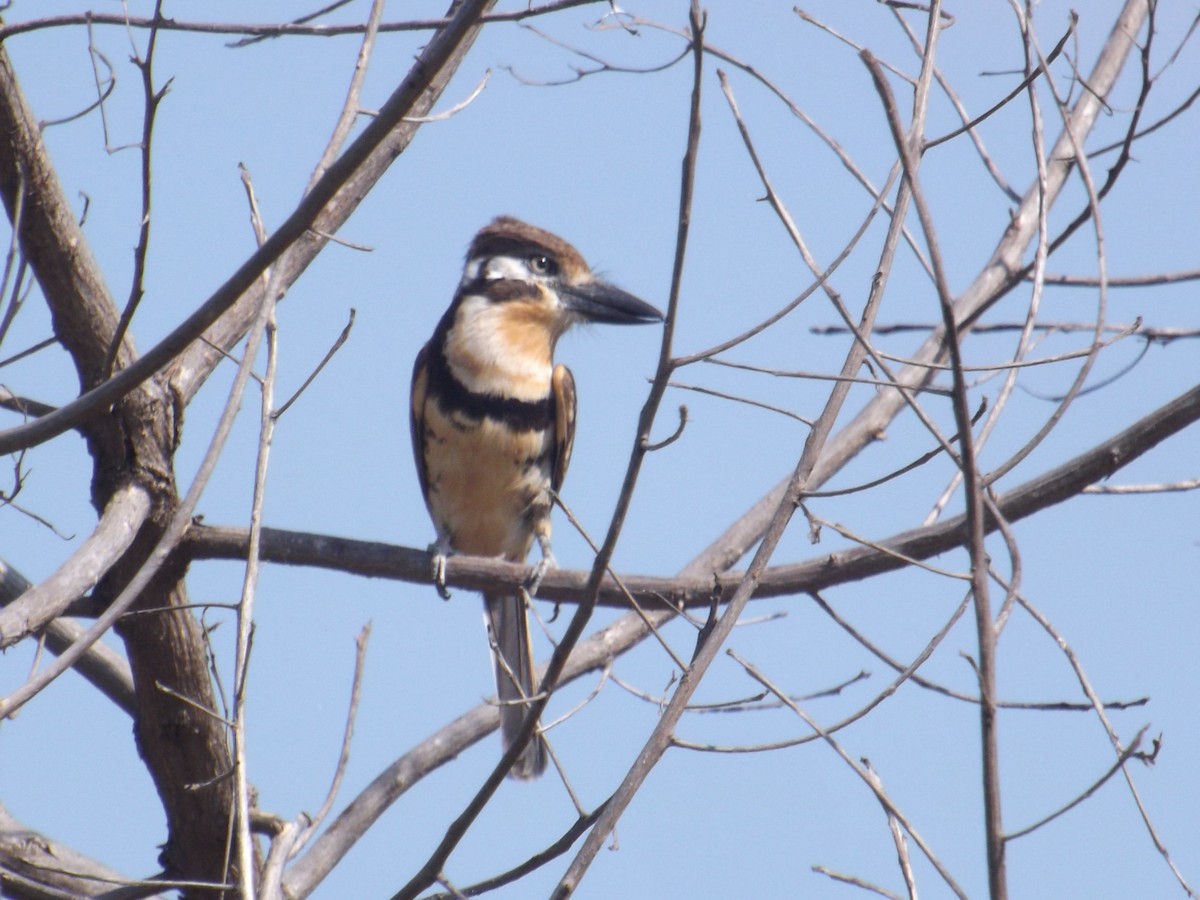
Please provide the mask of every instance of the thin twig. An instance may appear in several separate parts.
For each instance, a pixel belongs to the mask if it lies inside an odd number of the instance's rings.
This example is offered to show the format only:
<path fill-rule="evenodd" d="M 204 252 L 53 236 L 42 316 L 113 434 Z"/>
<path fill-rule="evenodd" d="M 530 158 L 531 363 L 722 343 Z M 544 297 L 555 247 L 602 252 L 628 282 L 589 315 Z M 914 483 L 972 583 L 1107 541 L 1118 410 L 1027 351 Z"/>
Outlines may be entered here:
<path fill-rule="evenodd" d="M 352 680 L 350 704 L 347 713 L 340 753 L 331 785 L 317 813 L 311 817 L 306 817 L 308 825 L 299 831 L 292 846 L 287 855 L 289 859 L 299 853 L 315 833 L 319 830 L 332 808 L 340 788 L 349 760 L 350 750 L 361 694 L 361 689 L 365 666 L 366 651 L 372 627 L 369 622 L 361 630 L 356 639 L 355 665 Z"/>
<path fill-rule="evenodd" d="M 917 900 L 917 889 L 907 842 L 902 825 L 886 804 L 881 804 L 886 814 L 889 828 L 897 854 L 897 858 L 910 900 Z M 884 793 L 882 780 L 866 757 L 860 760 L 873 791 L 880 797 Z"/>
<path fill-rule="evenodd" d="M 980 713 L 983 751 L 983 787 L 989 885 L 992 900 L 1003 900 L 1007 893 L 1001 805 L 996 710 L 995 634 L 989 603 L 986 534 L 982 496 L 983 485 L 976 456 L 954 304 L 940 252 L 934 223 L 919 182 L 919 158 L 916 152 L 922 134 L 915 127 L 907 134 L 901 125 L 892 92 L 879 64 L 868 51 L 860 55 L 870 72 L 883 104 L 891 134 L 903 164 L 904 172 L 925 238 L 934 273 L 946 345 L 953 368 L 953 406 L 961 450 L 958 459 L 964 487 L 968 533 L 967 548 L 969 552 L 979 654 Z M 930 13 L 923 61 L 925 69 L 931 68 L 939 30 L 936 22 L 941 0 L 934 0 Z"/>
<path fill-rule="evenodd" d="M 1027 835 L 1060 817 L 1089 798 L 1123 768 L 1126 762 L 1138 754 L 1141 742 L 1149 726 L 1143 726 L 1109 769 L 1086 789 L 1066 804 L 1026 827 L 1005 835 L 1005 841 L 1011 841 Z"/>
<path fill-rule="evenodd" d="M 160 91 L 155 89 L 153 79 L 153 61 L 159 33 L 158 24 L 162 19 L 162 0 L 156 0 L 152 19 L 155 24 L 150 27 L 145 56 L 139 56 L 135 42 L 131 38 L 133 63 L 141 72 L 144 110 L 140 145 L 141 173 L 141 210 L 138 238 L 134 251 L 134 264 L 129 295 L 112 338 L 101 371 L 103 380 L 110 377 L 132 320 L 145 294 L 144 280 L 150 240 L 152 180 L 151 175 L 151 153 L 156 113 L 171 84 L 169 79 Z"/>
<path fill-rule="evenodd" d="M 1048 85 L 1057 102 L 1064 129 L 1064 134 L 1076 163 L 1075 167 L 1085 188 L 1088 199 L 1088 214 L 1085 220 L 1092 220 L 1096 240 L 1098 273 L 1100 280 L 1097 301 L 1098 307 L 1093 342 L 1068 391 L 1063 395 L 1054 411 L 1033 437 L 999 466 L 984 476 L 983 483 L 990 486 L 1028 456 L 1058 424 L 1076 397 L 1080 394 L 1102 346 L 1103 326 L 1107 316 L 1107 258 L 1100 206 L 1103 195 L 1094 183 L 1080 138 L 1070 128 L 1070 115 L 1053 82 L 1049 80 Z M 1038 50 L 1031 20 L 1023 15 L 1018 5 L 1016 11 L 1022 22 L 1027 52 L 1037 53 L 1039 61 L 1044 59 Z M 1037 274 L 1044 266 L 1044 259 L 1054 247 L 1052 243 L 1040 251 L 1032 264 L 1037 288 Z M 1043 227 L 1039 247 L 1045 244 L 1045 212 L 1044 207 L 1040 219 Z M 1149 28 L 1147 42 L 1151 40 L 1154 29 Z M 1031 102 L 1036 104 L 1036 99 L 1031 91 Z M 1143 52 L 1143 65 L 1146 58 Z"/>
<path fill-rule="evenodd" d="M 625 585 L 621 577 L 609 566 L 606 573 L 613 579 L 628 605 L 652 633 L 663 649 L 681 672 L 687 668 L 660 630 L 656 627 L 645 610 Z M 570 523 L 587 543 L 594 555 L 598 555 L 601 549 L 596 543 L 572 510 L 559 496 L 555 494 L 555 503 L 566 515 Z"/>
<path fill-rule="evenodd" d="M 834 374 L 804 370 L 788 370 L 713 357 L 704 359 L 706 363 L 742 370 L 767 374 L 777 377 L 822 381 L 841 382 L 879 387 L 895 387 L 894 380 L 853 376 L 842 373 Z M 914 393 L 925 393 L 941 396 L 950 396 L 950 390 L 929 385 L 911 388 Z M 855 335 L 862 329 L 842 325 L 842 332 Z M 876 350 L 881 359 L 895 358 Z M 911 361 L 915 366 L 918 361 Z"/>
<path fill-rule="evenodd" d="M 654 443 L 646 443 L 644 449 L 648 452 L 656 452 L 665 448 L 680 439 L 689 420 L 688 413 L 688 406 L 681 404 L 678 409 L 679 413 L 679 420 L 677 428 L 671 435 L 661 441 Z M 680 387 L 676 382 L 669 382 L 669 385 Z M 696 390 L 702 391 L 703 389 L 697 388 Z"/>
<path fill-rule="evenodd" d="M 1059 41 L 1041 63 L 1004 97 L 983 113 L 961 126 L 937 138 L 925 140 L 922 153 L 975 128 L 985 120 L 1008 104 L 1021 93 L 1029 88 L 1035 80 L 1048 71 L 1050 66 L 1061 53 L 1067 42 L 1074 34 L 1078 21 L 1078 13 L 1070 11 L 1070 25 Z"/>
<path fill-rule="evenodd" d="M 1022 606 L 1058 645 L 1072 669 L 1084 694 L 1091 703 L 1097 717 L 1118 757 L 1124 756 L 1124 747 L 1087 675 L 1074 651 L 1045 615 L 1025 597 L 1019 594 L 1017 600 Z M 1191 886 L 1176 865 L 1168 849 L 1158 833 L 1143 801 L 1127 765 L 1122 765 L 1121 770 L 1132 798 L 1145 826 L 1148 836 L 1170 870 L 1187 894 L 1192 897 L 1200 896 Z"/>
<path fill-rule="evenodd" d="M 853 886 L 892 900 L 904 900 L 900 896 L 879 886 L 868 882 L 858 877 L 838 872 L 821 865 L 813 865 L 811 871 L 824 875 L 832 880 Z"/>
<path fill-rule="evenodd" d="M 355 0 L 335 0 L 322 8 L 292 20 L 290 24 L 305 24 L 339 9 L 351 3 Z M 230 43 L 226 45 L 232 49 L 238 49 L 274 37 L 270 35 L 261 35 Z"/>
<path fill-rule="evenodd" d="M 670 381 L 669 386 L 677 389 L 690 391 L 713 397 L 732 401 L 779 414 L 808 426 L 812 426 L 812 420 L 804 417 L 790 410 L 750 398 L 732 394 L 711 388 L 674 381 Z M 658 445 L 654 449 L 659 449 Z"/>
<path fill-rule="evenodd" d="M 285 403 L 272 413 L 273 418 L 279 420 L 293 404 L 311 384 L 327 364 L 346 342 L 354 324 L 357 311 L 352 307 L 349 312 L 348 322 L 322 359 L 300 386 L 288 399 Z"/>
<path fill-rule="evenodd" d="M 362 34 L 366 27 L 360 24 L 310 25 L 298 21 L 293 23 L 227 23 L 203 21 L 189 21 L 171 18 L 156 21 L 148 17 L 137 17 L 89 11 L 10 23 L 0 29 L 0 43 L 14 35 L 38 30 L 90 24 L 99 25 L 114 25 L 141 29 L 155 27 L 165 30 L 209 34 L 245 35 L 272 37 L 294 36 L 333 37 Z M 515 22 L 572 8 L 597 3 L 602 0 L 556 0 L 537 6 L 530 6 L 510 12 L 487 14 L 479 17 L 479 23 Z M 383 23 L 378 27 L 381 33 L 440 30 L 455 24 L 455 18 L 436 18 Z"/>
<path fill-rule="evenodd" d="M 359 99 L 377 34 L 384 7 L 384 0 L 373 0 L 347 93 L 340 115 L 320 160 L 314 168 L 305 191 L 312 189 L 337 157 L 352 129 L 359 110 Z"/>
<path fill-rule="evenodd" d="M 690 231 L 693 197 L 701 128 L 700 116 L 703 73 L 703 37 L 706 20 L 697 0 L 693 0 L 688 13 L 693 53 L 693 75 L 686 148 L 682 165 L 676 246 L 666 318 L 654 383 L 639 420 L 639 441 L 646 441 L 675 366 L 672 357 L 685 257 Z M 691 681 L 686 677 L 639 757 L 625 777 L 558 883 L 552 895 L 562 898 L 573 892 L 653 766 L 665 751 L 672 725 L 704 670 L 704 662 L 694 657 L 690 669 L 695 675 Z M 645 454 L 639 445 L 635 445 L 621 493 L 603 548 L 594 565 L 588 584 L 588 601 L 581 609 L 586 615 L 573 617 L 571 629 L 578 623 L 580 632 L 594 608 L 603 571 L 607 566 L 621 529 Z M 682 684 L 689 684 L 691 689 L 683 690 Z"/>
<path fill-rule="evenodd" d="M 22 229 L 22 219 L 26 197 L 24 170 L 19 170 L 17 174 L 17 187 L 11 215 L 11 231 L 9 244 L 5 259 L 3 277 L 0 281 L 0 296 L 9 295 L 0 324 L 0 346 L 4 342 L 13 321 L 23 302 L 22 285 L 27 268 L 27 263 L 20 251 L 19 235 Z"/>
<path fill-rule="evenodd" d="M 821 726 L 758 669 L 729 649 L 726 653 L 742 666 L 750 677 L 761 684 L 804 721 L 866 784 L 890 816 L 895 818 L 912 838 L 954 894 L 963 900 L 967 897 L 955 880 L 907 818 L 883 790 L 881 784 L 868 774 L 864 766 L 854 761 L 825 728 Z"/>

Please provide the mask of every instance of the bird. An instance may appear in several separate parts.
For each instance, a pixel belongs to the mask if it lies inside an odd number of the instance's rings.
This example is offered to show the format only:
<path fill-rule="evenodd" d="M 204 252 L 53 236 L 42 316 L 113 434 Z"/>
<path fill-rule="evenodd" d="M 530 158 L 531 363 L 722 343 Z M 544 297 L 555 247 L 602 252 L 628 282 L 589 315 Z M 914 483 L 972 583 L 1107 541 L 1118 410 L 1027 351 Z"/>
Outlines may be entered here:
<path fill-rule="evenodd" d="M 415 360 L 411 389 L 411 431 L 416 468 L 424 500 L 435 527 L 432 577 L 445 599 L 445 557 L 454 553 L 524 562 L 536 540 L 542 556 L 522 591 L 516 594 L 484 592 L 484 619 L 494 664 L 503 743 L 506 749 L 517 740 L 536 690 L 527 605 L 546 571 L 555 565 L 551 545 L 551 509 L 571 458 L 576 422 L 575 380 L 567 366 L 553 363 L 556 342 L 573 325 L 582 323 L 647 324 L 664 320 L 657 308 L 594 275 L 582 255 L 562 237 L 512 217 L 500 216 L 479 231 L 470 244 L 461 280 L 450 304 Z M 507 774 L 518 781 L 536 779 L 547 767 L 547 749 L 537 728 Z"/>

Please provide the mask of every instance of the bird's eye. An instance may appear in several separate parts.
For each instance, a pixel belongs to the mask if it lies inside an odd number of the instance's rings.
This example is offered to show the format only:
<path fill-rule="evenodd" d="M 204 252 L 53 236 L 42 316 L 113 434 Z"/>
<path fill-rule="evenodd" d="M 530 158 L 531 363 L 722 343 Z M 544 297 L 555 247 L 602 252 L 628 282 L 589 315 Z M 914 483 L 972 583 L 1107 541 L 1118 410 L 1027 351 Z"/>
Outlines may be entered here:
<path fill-rule="evenodd" d="M 545 255 L 534 255 L 529 258 L 529 265 L 532 271 L 539 274 L 552 275 L 557 272 L 557 265 L 552 259 Z"/>

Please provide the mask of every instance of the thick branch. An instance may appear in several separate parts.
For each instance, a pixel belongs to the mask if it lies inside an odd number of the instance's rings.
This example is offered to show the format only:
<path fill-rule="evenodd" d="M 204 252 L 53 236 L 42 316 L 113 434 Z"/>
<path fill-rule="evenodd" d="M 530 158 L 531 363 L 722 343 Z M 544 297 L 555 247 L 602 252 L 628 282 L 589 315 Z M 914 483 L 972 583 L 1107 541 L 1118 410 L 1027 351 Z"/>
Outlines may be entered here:
<path fill-rule="evenodd" d="M 333 24 L 281 23 L 255 23 L 188 21 L 172 18 L 155 18 L 89 11 L 84 13 L 62 15 L 11 23 L 0 27 L 0 42 L 16 35 L 39 30 L 92 24 L 117 26 L 121 28 L 147 29 L 153 27 L 165 30 L 205 34 L 244 35 L 272 38 L 294 36 L 334 37 L 360 35 L 367 29 L 362 23 Z M 480 17 L 480 24 L 519 21 L 575 7 L 597 3 L 601 0 L 556 0 L 537 6 L 530 5 L 510 12 L 486 14 Z M 378 30 L 383 33 L 438 30 L 452 24 L 453 19 L 449 16 L 441 19 L 417 19 L 380 23 Z"/>
<path fill-rule="evenodd" d="M 119 315 L 73 210 L 65 195 L 41 138 L 39 125 L 26 103 L 7 53 L 0 47 L 0 193 L 11 220 L 21 204 L 19 241 L 45 295 L 58 301 L 51 304 L 55 333 L 74 359 L 82 387 L 89 388 L 101 381 L 110 339 L 115 333 Z M 134 349 L 128 342 L 117 357 L 118 366 L 129 363 Z"/>
<path fill-rule="evenodd" d="M 347 806 L 304 856 L 289 869 L 283 882 L 288 897 L 305 898 L 387 808 L 419 780 L 498 727 L 499 715 L 494 704 L 483 703 L 457 718 L 389 766 Z M 1110 475 L 1200 418 L 1200 385 L 1099 446 L 1002 497 L 997 504 L 1007 521 L 1015 521 L 1077 494 L 1083 486 Z M 428 554 L 411 549 L 267 530 L 263 530 L 262 558 L 295 564 L 320 564 L 375 577 L 398 577 L 417 582 L 428 580 Z M 857 580 L 905 565 L 893 554 L 865 548 L 766 570 L 756 592 L 757 597 L 800 593 L 820 586 Z M 562 685 L 598 669 L 648 636 L 650 628 L 631 612 L 578 644 L 557 682 Z M 451 557 L 446 580 L 461 587 L 519 587 L 526 574 L 522 567 L 478 558 Z M 963 544 L 965 532 L 961 518 L 896 536 L 880 545 L 914 558 L 932 555 Z M 711 602 L 712 582 L 685 575 L 677 579 L 630 578 L 625 581 L 646 606 L 662 595 L 704 608 Z M 235 558 L 245 552 L 246 532 L 195 526 L 189 536 L 188 549 L 199 558 Z M 551 571 L 546 576 L 538 595 L 571 602 L 583 597 L 588 572 Z M 607 580 L 599 595 L 599 603 L 624 607 L 626 600 Z M 675 612 L 650 610 L 647 615 L 653 628 L 663 625 Z M 721 596 L 728 600 L 741 576 L 728 572 Z M 699 557 L 689 569 L 700 573 L 713 562 Z"/>

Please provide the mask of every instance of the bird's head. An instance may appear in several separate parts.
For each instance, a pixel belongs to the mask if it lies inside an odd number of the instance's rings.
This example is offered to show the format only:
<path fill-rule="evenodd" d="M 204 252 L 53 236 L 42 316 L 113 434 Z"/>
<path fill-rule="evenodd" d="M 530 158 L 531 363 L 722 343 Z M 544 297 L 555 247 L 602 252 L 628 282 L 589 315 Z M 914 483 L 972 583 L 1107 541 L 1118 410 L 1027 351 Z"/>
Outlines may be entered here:
<path fill-rule="evenodd" d="M 460 295 L 480 297 L 489 304 L 504 308 L 503 318 L 545 328 L 554 340 L 572 325 L 581 322 L 596 322 L 616 324 L 641 324 L 661 321 L 664 317 L 658 309 L 594 275 L 579 252 L 564 240 L 549 232 L 510 217 L 498 217 L 475 236 L 468 253 Z"/>

